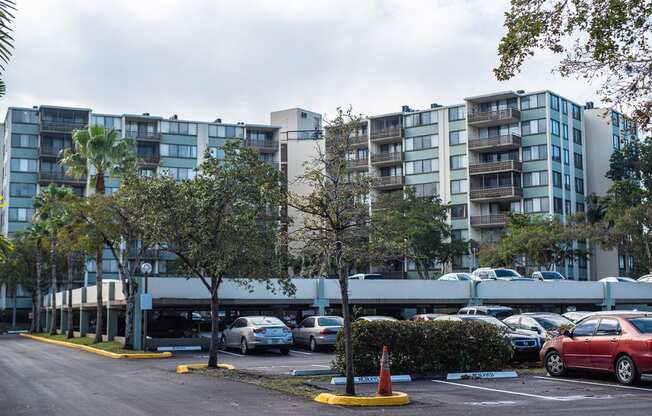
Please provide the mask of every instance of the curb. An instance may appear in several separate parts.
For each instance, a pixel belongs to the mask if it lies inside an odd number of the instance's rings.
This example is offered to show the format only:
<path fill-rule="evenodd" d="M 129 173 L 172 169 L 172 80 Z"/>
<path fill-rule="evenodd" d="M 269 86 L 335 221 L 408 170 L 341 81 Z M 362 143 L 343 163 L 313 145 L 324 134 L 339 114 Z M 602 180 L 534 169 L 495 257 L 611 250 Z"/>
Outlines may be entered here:
<path fill-rule="evenodd" d="M 168 352 L 162 353 L 115 353 L 84 345 L 76 344 L 63 341 L 55 340 L 24 333 L 21 333 L 20 336 L 28 338 L 42 342 L 90 352 L 102 356 L 115 359 L 153 359 L 168 358 L 172 356 L 172 354 Z"/>
<path fill-rule="evenodd" d="M 344 396 L 328 393 L 322 393 L 315 397 L 314 401 L 324 404 L 332 405 L 353 406 L 364 406 L 368 407 L 375 406 L 393 406 L 406 405 L 410 403 L 410 399 L 408 394 L 400 392 L 394 392 L 392 396 Z"/>
<path fill-rule="evenodd" d="M 190 372 L 190 370 L 197 369 L 204 369 L 208 368 L 208 364 L 187 364 L 183 365 L 178 365 L 176 368 L 176 373 L 181 374 L 185 374 Z M 218 364 L 218 368 L 229 370 L 235 370 L 235 366 L 228 364 Z"/>
<path fill-rule="evenodd" d="M 295 370 L 291 370 L 288 375 L 301 377 L 302 376 L 327 376 L 331 375 L 334 376 L 339 374 L 335 371 L 330 369 L 299 369 Z"/>

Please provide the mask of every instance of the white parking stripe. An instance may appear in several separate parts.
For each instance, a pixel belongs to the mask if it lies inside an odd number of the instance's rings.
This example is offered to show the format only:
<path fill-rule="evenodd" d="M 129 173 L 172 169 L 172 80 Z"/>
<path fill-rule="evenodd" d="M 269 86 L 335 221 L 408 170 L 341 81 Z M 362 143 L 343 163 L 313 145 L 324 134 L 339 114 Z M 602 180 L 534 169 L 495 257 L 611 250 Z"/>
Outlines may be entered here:
<path fill-rule="evenodd" d="M 313 364 L 310 366 L 324 368 L 330 369 L 331 367 L 328 365 L 323 365 Z"/>
<path fill-rule="evenodd" d="M 543 376 L 533 376 L 533 378 L 554 382 L 562 382 L 583 384 L 600 386 L 609 387 L 615 387 L 625 389 L 639 390 L 646 391 L 652 393 L 652 389 L 640 387 L 628 386 L 617 384 L 613 384 L 592 382 L 586 381 L 574 380 L 555 378 Z"/>
<path fill-rule="evenodd" d="M 244 355 L 236 353 L 235 353 L 228 351 L 227 351 L 222 350 L 218 352 L 221 353 L 234 356 L 243 357 L 244 357 Z"/>
<path fill-rule="evenodd" d="M 564 398 L 566 397 L 552 397 L 526 393 L 511 391 L 496 389 L 485 387 L 478 386 L 459 383 L 451 382 L 439 380 L 432 380 L 433 382 L 438 383 L 468 388 L 489 391 L 508 394 L 517 395 L 535 398 L 546 400 L 559 401 L 564 401 L 575 400 L 579 397 Z"/>
<path fill-rule="evenodd" d="M 312 355 L 312 353 L 304 352 L 301 351 L 291 350 L 292 353 L 302 354 L 305 355 L 310 355 L 308 356 Z"/>

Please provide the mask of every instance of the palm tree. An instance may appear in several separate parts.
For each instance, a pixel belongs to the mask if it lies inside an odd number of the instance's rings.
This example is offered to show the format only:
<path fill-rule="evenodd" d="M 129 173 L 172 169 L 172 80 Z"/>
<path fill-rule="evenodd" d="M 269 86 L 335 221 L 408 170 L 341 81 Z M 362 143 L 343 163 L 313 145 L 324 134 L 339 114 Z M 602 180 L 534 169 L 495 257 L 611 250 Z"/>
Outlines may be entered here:
<path fill-rule="evenodd" d="M 58 236 L 59 230 L 64 224 L 63 211 L 65 201 L 74 196 L 70 188 L 51 184 L 40 192 L 34 200 L 35 218 L 42 223 L 48 234 L 50 245 L 51 287 L 53 295 L 52 300 L 52 310 L 50 328 L 50 335 L 56 335 L 57 331 L 56 324 L 56 315 L 54 312 L 56 308 L 57 276 L 57 258 Z"/>
<path fill-rule="evenodd" d="M 62 152 L 60 163 L 66 167 L 67 173 L 73 176 L 84 178 L 91 176 L 91 182 L 94 186 L 95 194 L 105 195 L 105 183 L 106 175 L 121 177 L 136 170 L 138 163 L 133 147 L 133 142 L 128 139 L 122 139 L 118 136 L 118 132 L 113 129 L 107 129 L 99 125 L 92 125 L 88 129 L 78 130 L 73 133 L 73 139 L 74 149 L 66 149 Z M 102 297 L 102 264 L 103 256 L 101 243 L 95 250 L 96 269 L 97 306 L 95 343 L 102 341 L 103 304 Z"/>
<path fill-rule="evenodd" d="M 34 242 L 35 249 L 36 271 L 36 286 L 35 290 L 36 294 L 35 299 L 36 305 L 33 320 L 32 331 L 38 333 L 42 332 L 41 316 L 42 298 L 43 295 L 42 290 L 43 253 L 43 241 L 47 238 L 48 233 L 43 222 L 34 217 L 29 228 L 26 232 L 26 238 Z"/>
<path fill-rule="evenodd" d="M 8 0 L 0 0 L 0 73 L 4 72 L 6 63 L 7 65 L 12 53 L 14 39 L 11 34 L 12 29 L 9 27 L 12 22 L 14 17 L 11 10 L 16 10 L 14 1 Z M 0 96 L 3 96 L 5 92 L 5 85 L 4 81 L 0 79 Z"/>

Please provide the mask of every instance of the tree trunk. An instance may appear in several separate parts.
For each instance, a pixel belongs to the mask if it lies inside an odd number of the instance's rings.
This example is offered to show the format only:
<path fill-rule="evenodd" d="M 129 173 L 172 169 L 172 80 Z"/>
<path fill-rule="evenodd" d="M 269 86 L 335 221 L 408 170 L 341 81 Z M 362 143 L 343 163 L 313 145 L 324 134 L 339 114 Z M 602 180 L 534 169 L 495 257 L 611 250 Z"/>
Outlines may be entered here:
<path fill-rule="evenodd" d="M 72 296 L 73 288 L 74 266 L 74 259 L 71 253 L 68 257 L 68 285 L 67 308 L 67 331 L 66 338 L 70 339 L 74 338 L 73 321 L 73 317 Z"/>
<path fill-rule="evenodd" d="M 211 277 L 211 337 L 209 349 L 209 355 L 208 368 L 217 368 L 218 362 L 218 358 L 219 314 L 219 278 L 215 277 Z"/>
<path fill-rule="evenodd" d="M 13 295 L 12 316 L 12 329 L 16 329 L 17 306 L 16 304 L 17 300 L 17 285 L 14 285 L 14 286 L 12 290 Z"/>
<path fill-rule="evenodd" d="M 353 362 L 351 318 L 348 294 L 348 276 L 342 264 L 342 250 L 341 243 L 338 242 L 336 246 L 338 274 L 341 292 L 341 296 L 343 323 L 343 327 L 345 342 L 345 365 L 346 387 L 346 395 L 355 395 L 354 373 Z"/>
<path fill-rule="evenodd" d="M 42 261 L 41 244 L 39 240 L 36 245 L 36 310 L 34 318 L 34 332 L 38 333 L 42 332 L 41 319 L 42 295 L 41 278 L 42 280 Z"/>
<path fill-rule="evenodd" d="M 57 274 L 56 260 L 57 240 L 54 236 L 51 241 L 50 250 L 51 274 L 52 300 L 52 305 L 51 324 L 49 334 L 52 335 L 57 335 L 57 322 L 56 303 L 57 283 L 57 279 L 56 272 Z"/>
<path fill-rule="evenodd" d="M 101 244 L 96 250 L 96 320 L 96 329 L 93 343 L 99 343 L 103 341 L 102 333 L 103 331 L 103 297 L 102 272 L 103 248 Z"/>
<path fill-rule="evenodd" d="M 138 284 L 131 279 L 128 279 L 128 282 L 126 286 L 126 300 L 125 323 L 125 334 L 124 349 L 134 350 L 134 334 L 133 323 L 135 308 L 135 297 L 137 293 L 138 289 Z"/>
<path fill-rule="evenodd" d="M 33 289 L 31 298 L 32 302 L 31 313 L 32 311 L 32 317 L 30 325 L 30 330 L 29 328 L 30 333 L 34 333 L 36 329 L 36 318 L 35 320 L 36 314 L 36 299 L 37 297 L 35 291 Z"/>

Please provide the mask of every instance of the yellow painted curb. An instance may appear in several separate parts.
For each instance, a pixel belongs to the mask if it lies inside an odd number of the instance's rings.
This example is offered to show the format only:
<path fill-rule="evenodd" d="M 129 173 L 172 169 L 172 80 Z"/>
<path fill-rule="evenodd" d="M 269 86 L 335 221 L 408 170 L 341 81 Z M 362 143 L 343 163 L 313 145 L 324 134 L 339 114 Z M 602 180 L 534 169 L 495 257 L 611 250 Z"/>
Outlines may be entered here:
<path fill-rule="evenodd" d="M 204 369 L 208 368 L 208 364 L 188 364 L 184 365 L 181 365 L 177 366 L 176 371 L 179 374 L 185 374 L 189 372 L 190 370 L 195 369 Z M 218 368 L 230 370 L 235 370 L 235 366 L 228 364 L 218 364 Z"/>
<path fill-rule="evenodd" d="M 93 353 L 102 356 L 115 359 L 151 359 L 168 358 L 172 356 L 171 352 L 155 353 L 115 353 L 84 345 L 77 344 L 56 340 L 46 338 L 24 333 L 21 333 L 20 336 L 51 344 L 63 346 L 70 348 L 77 349 Z"/>
<path fill-rule="evenodd" d="M 392 396 L 344 396 L 327 393 L 322 393 L 314 398 L 315 401 L 323 404 L 349 406 L 391 406 L 406 405 L 410 403 L 409 395 L 401 392 L 394 392 Z"/>

